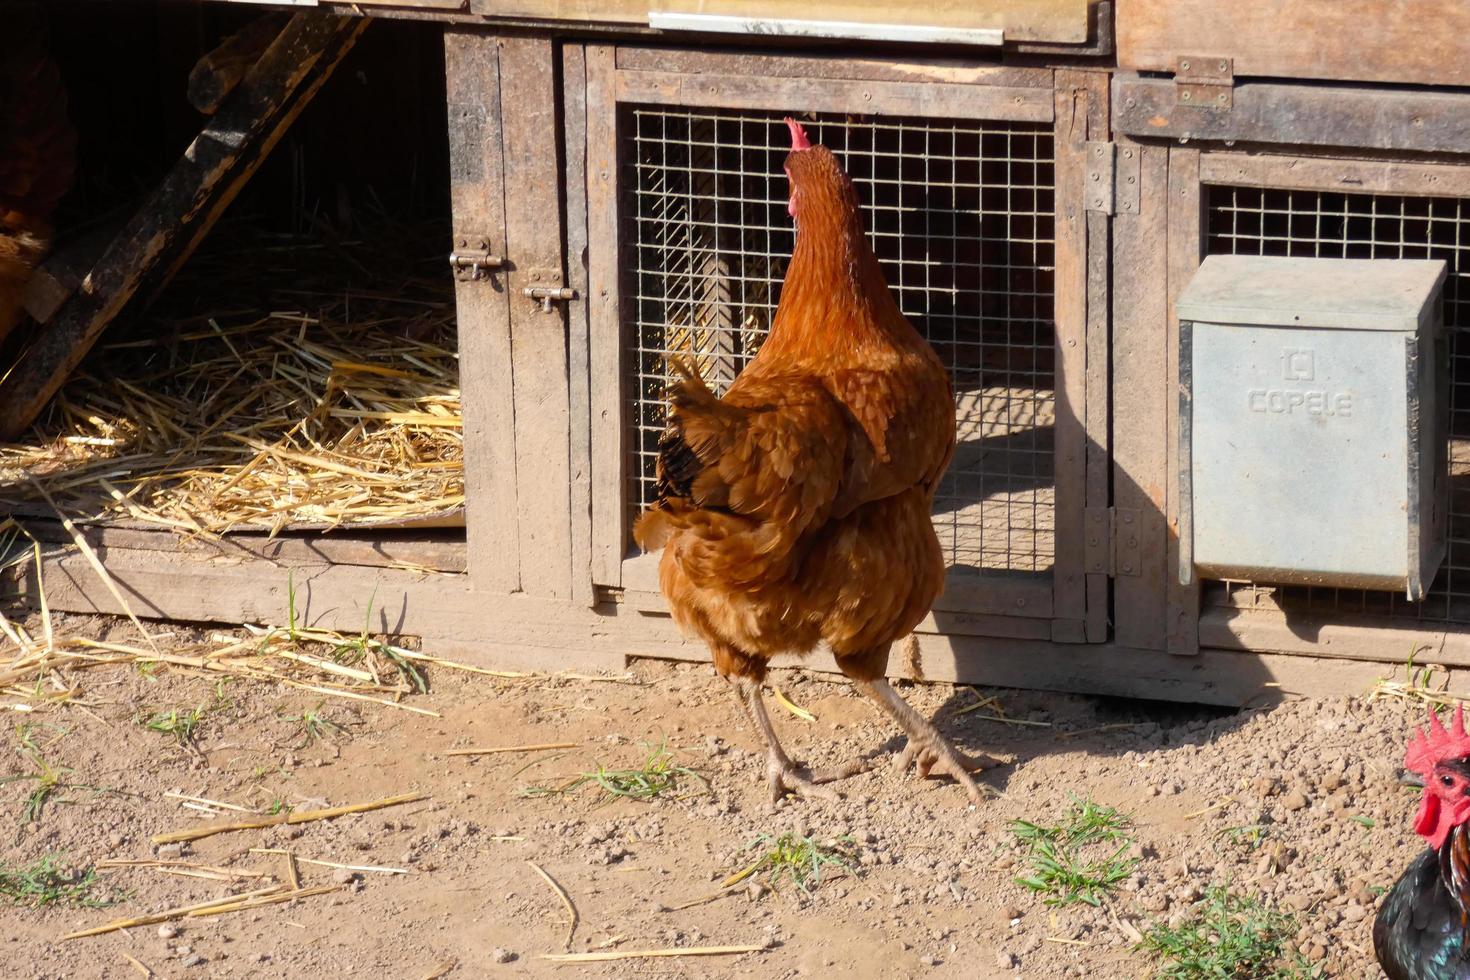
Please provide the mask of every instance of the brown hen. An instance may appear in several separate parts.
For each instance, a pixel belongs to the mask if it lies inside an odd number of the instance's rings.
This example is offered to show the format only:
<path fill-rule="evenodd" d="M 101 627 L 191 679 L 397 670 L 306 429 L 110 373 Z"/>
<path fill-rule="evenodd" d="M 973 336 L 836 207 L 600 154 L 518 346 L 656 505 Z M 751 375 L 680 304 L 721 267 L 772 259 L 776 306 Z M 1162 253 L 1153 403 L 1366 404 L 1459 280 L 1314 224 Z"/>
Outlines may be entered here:
<path fill-rule="evenodd" d="M 682 378 L 670 388 L 669 424 L 660 442 L 656 502 L 640 518 L 633 533 L 644 550 L 662 549 L 660 584 L 679 626 L 709 643 L 717 672 L 731 683 L 743 707 L 769 744 L 768 773 L 773 800 L 786 792 L 830 798 L 836 795 L 819 784 L 864 770 L 862 761 L 819 773 L 794 764 L 779 745 L 760 693 L 769 659 L 781 653 L 806 654 L 825 644 L 855 686 L 888 713 L 910 738 L 899 765 L 917 762 L 921 775 L 942 771 L 959 781 L 977 803 L 981 794 L 969 771 L 979 766 L 956 751 L 884 678 L 890 645 L 916 627 L 941 591 L 946 569 L 930 513 L 934 493 L 955 449 L 954 405 L 946 371 L 934 351 L 900 313 L 865 234 L 855 188 L 830 150 L 810 144 L 800 125 L 788 119 L 794 145 L 785 162 L 797 239 L 769 337 L 721 399 L 685 364 L 674 365 Z"/>
<path fill-rule="evenodd" d="M 48 57 L 44 22 L 35 5 L 0 2 L 0 341 L 10 332 L 21 316 L 26 284 L 50 246 L 51 218 L 57 204 L 71 185 L 75 165 L 76 135 L 68 119 L 66 92 L 55 64 Z"/>

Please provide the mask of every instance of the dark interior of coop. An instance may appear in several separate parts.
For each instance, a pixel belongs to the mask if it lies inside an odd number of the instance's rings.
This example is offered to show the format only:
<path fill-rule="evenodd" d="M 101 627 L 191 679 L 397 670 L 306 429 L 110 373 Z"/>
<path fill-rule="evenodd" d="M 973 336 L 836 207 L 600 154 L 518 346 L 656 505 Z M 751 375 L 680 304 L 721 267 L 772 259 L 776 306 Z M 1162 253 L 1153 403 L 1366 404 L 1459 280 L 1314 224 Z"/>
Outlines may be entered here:
<path fill-rule="evenodd" d="M 362 442 L 391 421 L 364 401 L 392 386 L 394 369 L 417 375 L 415 397 L 458 401 L 453 280 L 448 264 L 450 215 L 441 25 L 389 20 L 364 33 L 181 268 L 155 271 L 120 318 L 109 326 L 70 381 L 21 442 L 53 450 L 52 471 L 43 480 L 55 501 L 38 500 L 29 485 L 9 484 L 2 491 L 17 511 L 48 514 L 54 501 L 64 511 L 128 524 L 158 486 L 188 483 L 191 462 L 204 469 L 220 463 L 212 450 L 232 439 L 271 445 L 284 438 L 304 454 L 319 454 L 329 468 L 344 439 Z M 226 38 L 262 13 L 251 7 L 143 2 L 57 3 L 46 5 L 51 52 L 64 79 L 77 142 L 77 178 L 58 210 L 52 256 L 96 256 L 126 222 L 146 206 L 161 182 L 210 120 L 187 99 L 191 67 Z M 222 514 L 214 521 L 173 511 L 143 523 L 211 533 L 242 529 L 280 534 L 352 528 L 382 535 L 463 540 L 462 479 L 457 493 L 439 470 L 460 468 L 453 433 L 438 442 L 396 476 L 406 487 L 421 483 L 443 499 L 437 520 L 370 501 L 339 501 L 334 513 Z M 91 478 L 102 460 L 82 450 L 116 442 L 108 481 Z M 137 489 L 141 471 L 164 464 L 176 475 Z M 29 340 L 21 330 L 8 341 L 3 361 L 11 363 Z M 285 480 L 278 490 L 289 500 L 316 492 Z M 185 447 L 163 461 L 150 438 Z M 378 497 L 394 483 L 384 455 Z M 115 423 L 130 412 L 142 415 L 128 428 Z"/>

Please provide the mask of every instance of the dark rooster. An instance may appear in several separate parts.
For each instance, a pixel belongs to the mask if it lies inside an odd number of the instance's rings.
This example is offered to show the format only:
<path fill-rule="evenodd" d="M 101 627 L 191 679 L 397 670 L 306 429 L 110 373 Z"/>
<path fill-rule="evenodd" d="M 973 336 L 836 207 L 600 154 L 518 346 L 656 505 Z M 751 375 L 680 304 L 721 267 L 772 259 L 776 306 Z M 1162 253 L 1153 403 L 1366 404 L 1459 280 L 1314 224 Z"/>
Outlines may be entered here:
<path fill-rule="evenodd" d="M 954 405 L 945 368 L 929 345 L 900 313 L 867 239 L 855 189 L 834 155 L 788 119 L 793 144 L 785 165 L 798 235 L 769 337 L 722 398 L 716 398 L 690 366 L 677 363 L 668 424 L 659 446 L 656 502 L 639 518 L 634 535 L 644 550 L 662 549 L 660 585 L 680 626 L 709 644 L 717 672 L 731 683 L 739 702 L 768 744 L 768 775 L 773 799 L 787 792 L 831 798 L 837 794 L 818 784 L 863 770 L 862 762 L 815 773 L 793 762 L 780 746 L 763 705 L 761 690 L 769 659 L 781 653 L 805 654 L 825 644 L 846 676 L 904 730 L 910 740 L 899 762 L 953 776 L 977 803 L 981 794 L 969 772 L 978 765 L 960 754 L 885 679 L 890 645 L 918 625 L 943 587 L 945 562 L 929 513 L 934 493 L 955 449 Z"/>
<path fill-rule="evenodd" d="M 1405 756 L 1406 781 L 1425 787 L 1413 829 L 1431 845 L 1408 868 L 1382 902 L 1372 935 L 1377 958 L 1389 980 L 1470 980 L 1470 814 L 1470 735 L 1465 730 L 1463 706 L 1458 706 L 1448 732 L 1431 709 L 1428 732 L 1416 732 Z"/>
<path fill-rule="evenodd" d="M 0 341 L 8 334 L 21 317 L 26 285 L 32 273 L 49 248 L 52 213 L 71 184 L 75 165 L 76 135 L 68 119 L 66 93 L 55 64 L 48 58 L 44 21 L 35 5 L 0 2 Z"/>

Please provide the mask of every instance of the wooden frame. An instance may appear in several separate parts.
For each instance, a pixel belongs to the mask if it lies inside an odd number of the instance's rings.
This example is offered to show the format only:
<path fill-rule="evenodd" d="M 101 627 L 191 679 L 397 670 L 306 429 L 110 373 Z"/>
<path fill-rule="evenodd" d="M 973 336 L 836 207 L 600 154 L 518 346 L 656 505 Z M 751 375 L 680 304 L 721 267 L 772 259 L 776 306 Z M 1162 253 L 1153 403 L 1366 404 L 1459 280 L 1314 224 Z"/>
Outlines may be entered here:
<path fill-rule="evenodd" d="M 591 575 L 599 586 L 620 590 L 623 601 L 646 612 L 664 609 L 657 591 L 657 556 L 629 556 L 625 513 L 627 413 L 620 271 L 627 264 L 620 253 L 617 106 L 623 104 L 742 108 L 796 105 L 820 111 L 897 114 L 1053 123 L 1055 135 L 1057 304 L 1056 552 L 1051 577 L 1026 580 L 956 575 L 921 631 L 1054 639 L 1059 642 L 1099 641 L 1106 636 L 1107 577 L 1085 574 L 1083 513 L 1090 500 L 1106 501 L 1106 302 L 1089 304 L 1088 287 L 1106 280 L 1106 223 L 1082 208 L 1082 157 L 1086 140 L 1107 132 L 1107 79 L 1103 73 L 1069 72 L 1059 79 L 1050 69 L 916 65 L 773 55 L 714 54 L 599 45 L 586 48 L 586 207 L 590 303 L 588 309 L 592 467 Z"/>

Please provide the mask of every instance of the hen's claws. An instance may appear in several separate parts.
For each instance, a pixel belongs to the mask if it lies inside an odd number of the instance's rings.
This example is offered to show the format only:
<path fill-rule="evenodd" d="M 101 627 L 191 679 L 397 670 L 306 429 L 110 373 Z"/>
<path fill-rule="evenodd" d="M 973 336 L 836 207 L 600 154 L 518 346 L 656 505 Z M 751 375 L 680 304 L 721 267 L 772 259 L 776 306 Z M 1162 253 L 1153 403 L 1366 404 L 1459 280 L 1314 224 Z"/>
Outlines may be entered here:
<path fill-rule="evenodd" d="M 933 774 L 950 776 L 966 790 L 972 802 L 978 806 L 985 798 L 981 788 L 970 774 L 995 765 L 995 760 L 973 758 L 960 752 L 941 737 L 932 740 L 911 738 L 902 752 L 895 757 L 894 766 L 900 772 L 907 770 L 911 764 L 915 765 L 921 778 L 928 778 Z"/>
<path fill-rule="evenodd" d="M 787 792 L 806 798 L 836 802 L 844 798 L 840 792 L 820 785 L 850 777 L 865 771 L 869 768 L 868 763 L 860 760 L 843 765 L 812 770 L 793 764 L 783 767 L 772 760 L 768 767 L 768 777 L 772 803 L 777 803 Z"/>

